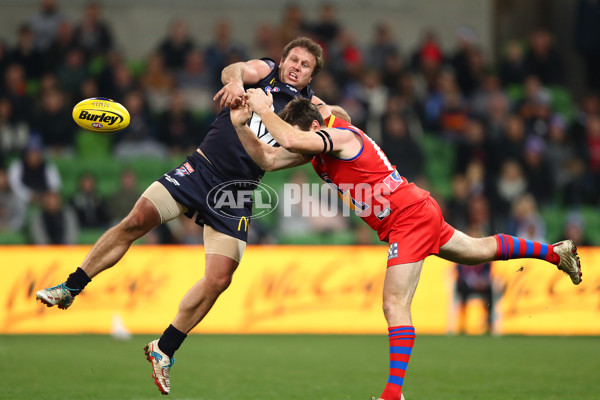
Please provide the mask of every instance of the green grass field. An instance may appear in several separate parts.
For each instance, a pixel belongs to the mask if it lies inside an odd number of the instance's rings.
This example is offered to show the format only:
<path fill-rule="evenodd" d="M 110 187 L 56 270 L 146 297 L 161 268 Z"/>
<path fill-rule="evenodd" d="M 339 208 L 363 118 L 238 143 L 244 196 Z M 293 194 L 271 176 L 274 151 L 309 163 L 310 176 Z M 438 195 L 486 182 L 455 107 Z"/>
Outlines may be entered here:
<path fill-rule="evenodd" d="M 230 400 L 268 400 L 272 399 L 325 400 L 369 400 L 371 395 L 379 395 L 387 378 L 387 336 L 251 335 L 190 335 L 176 356 L 176 363 L 171 372 L 172 391 L 167 399 Z M 519 399 L 526 400 L 579 400 L 600 398 L 600 340 L 596 337 L 549 337 L 427 336 L 418 336 L 404 385 L 407 400 Z M 162 398 L 152 380 L 150 367 L 143 354 L 142 346 L 155 337 L 135 335 L 131 341 L 116 341 L 108 336 L 80 335 L 68 336 L 0 335 L 0 399 L 62 399 L 126 399 L 137 400 Z"/>

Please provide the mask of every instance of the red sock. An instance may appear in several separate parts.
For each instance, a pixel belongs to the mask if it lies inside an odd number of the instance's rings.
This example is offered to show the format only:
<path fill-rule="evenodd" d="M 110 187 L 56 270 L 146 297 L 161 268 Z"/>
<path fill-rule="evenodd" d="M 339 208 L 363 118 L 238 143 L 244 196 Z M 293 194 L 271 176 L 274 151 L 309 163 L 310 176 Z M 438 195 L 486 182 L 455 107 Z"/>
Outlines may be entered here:
<path fill-rule="evenodd" d="M 415 333 L 414 327 L 410 326 L 389 327 L 390 365 L 388 382 L 381 396 L 382 400 L 401 400 L 402 389 L 405 373 L 410 357 L 414 345 Z"/>
<path fill-rule="evenodd" d="M 554 264 L 558 265 L 560 261 L 560 257 L 553 251 L 553 245 L 545 244 L 508 235 L 502 234 L 494 235 L 497 243 L 496 260 L 504 260 L 522 258 L 535 258 L 544 260 Z"/>

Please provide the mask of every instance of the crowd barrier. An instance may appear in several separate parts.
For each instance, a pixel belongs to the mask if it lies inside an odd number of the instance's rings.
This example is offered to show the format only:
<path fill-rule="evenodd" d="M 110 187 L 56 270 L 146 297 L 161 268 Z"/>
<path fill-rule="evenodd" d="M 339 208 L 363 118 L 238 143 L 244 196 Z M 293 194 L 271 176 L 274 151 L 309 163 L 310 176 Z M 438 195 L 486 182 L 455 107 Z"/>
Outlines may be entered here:
<path fill-rule="evenodd" d="M 220 298 L 209 315 L 193 332 L 198 333 L 310 333 L 379 334 L 387 330 L 380 303 L 387 255 L 386 246 L 249 246 L 229 288 Z M 140 246 L 133 246 L 117 266 L 98 275 L 68 310 L 46 307 L 35 301 L 35 291 L 62 282 L 81 262 L 89 250 L 89 246 L 0 246 L 0 270 L 4 279 L 4 290 L 0 291 L 0 333 L 110 333 L 116 323 L 132 333 L 161 333 L 177 313 L 180 298 L 203 276 L 204 254 L 202 246 Z M 552 265 L 536 260 L 499 261 L 492 264 L 492 273 L 497 301 L 495 307 L 495 334 L 525 334 L 600 335 L 599 295 L 600 273 L 595 260 L 600 257 L 600 248 L 585 248 L 580 250 L 583 267 L 583 283 L 577 287 Z M 412 308 L 414 324 L 420 334 L 443 334 L 455 331 L 456 323 L 453 287 L 455 265 L 433 256 L 426 260 Z M 475 307 L 469 322 L 472 333 L 478 333 L 482 320 Z"/>

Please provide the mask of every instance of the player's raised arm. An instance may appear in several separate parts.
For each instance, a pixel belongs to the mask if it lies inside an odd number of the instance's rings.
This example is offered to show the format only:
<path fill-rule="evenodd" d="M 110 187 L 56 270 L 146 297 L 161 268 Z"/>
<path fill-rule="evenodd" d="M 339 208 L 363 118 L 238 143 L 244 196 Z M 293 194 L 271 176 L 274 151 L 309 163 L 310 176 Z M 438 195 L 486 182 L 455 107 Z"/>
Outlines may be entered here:
<path fill-rule="evenodd" d="M 255 59 L 244 62 L 239 62 L 231 64 L 223 69 L 221 76 L 221 80 L 224 86 L 213 98 L 216 102 L 220 97 L 220 108 L 236 106 L 244 103 L 244 84 L 255 84 L 270 73 L 271 67 L 265 61 Z"/>
<path fill-rule="evenodd" d="M 362 143 L 352 132 L 345 130 L 326 128 L 322 117 L 318 109 L 307 100 L 305 106 L 313 108 L 307 108 L 303 126 L 298 125 L 293 126 L 286 122 L 271 110 L 272 98 L 270 92 L 267 96 L 261 89 L 249 89 L 246 93 L 246 100 L 251 109 L 260 116 L 266 128 L 280 145 L 291 152 L 309 154 L 332 153 L 339 158 L 350 158 L 355 156 L 360 150 Z"/>
<path fill-rule="evenodd" d="M 230 117 L 233 125 L 243 146 L 252 159 L 259 167 L 265 171 L 275 171 L 300 165 L 310 161 L 311 157 L 296 153 L 292 153 L 281 147 L 273 147 L 265 143 L 261 142 L 247 124 L 252 114 L 252 110 L 246 105 L 230 109 Z"/>

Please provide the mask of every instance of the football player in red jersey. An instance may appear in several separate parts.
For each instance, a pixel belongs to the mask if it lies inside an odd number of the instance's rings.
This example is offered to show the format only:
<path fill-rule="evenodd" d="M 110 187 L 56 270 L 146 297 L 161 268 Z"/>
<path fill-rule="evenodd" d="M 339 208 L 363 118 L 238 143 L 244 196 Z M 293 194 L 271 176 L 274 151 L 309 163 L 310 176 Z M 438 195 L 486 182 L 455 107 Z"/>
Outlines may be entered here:
<path fill-rule="evenodd" d="M 246 96 L 247 105 L 231 111 L 232 121 L 240 139 L 255 162 L 265 170 L 275 170 L 310 161 L 321 178 L 337 189 L 340 198 L 375 230 L 382 241 L 389 243 L 387 266 L 383 289 L 383 311 L 389 327 L 390 361 L 389 377 L 380 400 L 401 400 L 403 381 L 415 338 L 410 309 L 425 257 L 433 254 L 456 263 L 474 265 L 495 260 L 522 258 L 537 258 L 550 262 L 566 273 L 577 286 L 581 281 L 581 269 L 574 241 L 567 240 L 551 245 L 502 234 L 481 238 L 471 237 L 455 229 L 446 222 L 436 201 L 424 190 L 402 177 L 376 143 L 363 132 L 339 116 L 341 109 L 333 113 L 330 106 L 318 107 L 304 99 L 295 99 L 286 106 L 279 116 L 271 110 L 271 96 L 260 89 L 248 89 Z M 258 115 L 281 147 L 271 147 L 259 142 L 246 123 L 252 111 Z"/>

